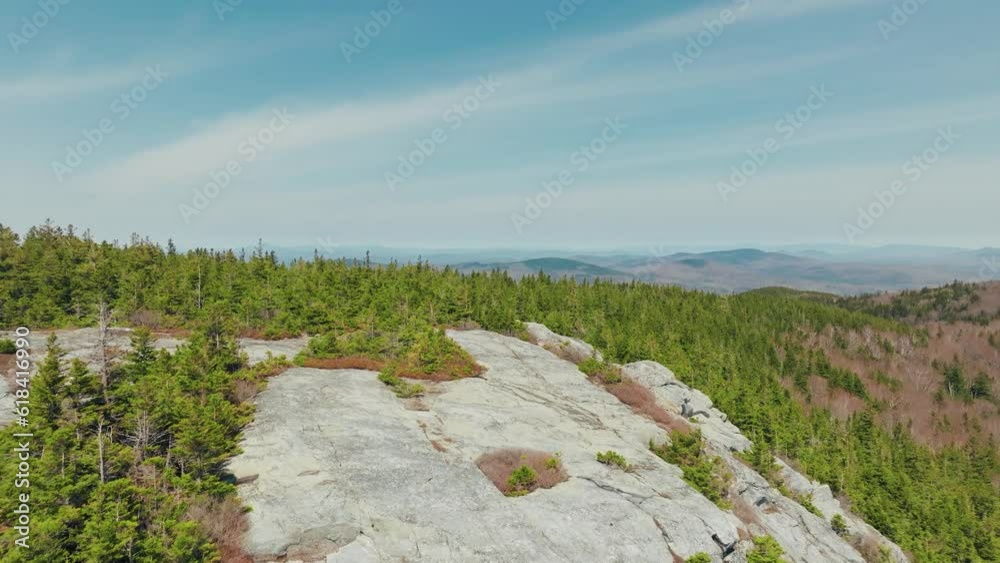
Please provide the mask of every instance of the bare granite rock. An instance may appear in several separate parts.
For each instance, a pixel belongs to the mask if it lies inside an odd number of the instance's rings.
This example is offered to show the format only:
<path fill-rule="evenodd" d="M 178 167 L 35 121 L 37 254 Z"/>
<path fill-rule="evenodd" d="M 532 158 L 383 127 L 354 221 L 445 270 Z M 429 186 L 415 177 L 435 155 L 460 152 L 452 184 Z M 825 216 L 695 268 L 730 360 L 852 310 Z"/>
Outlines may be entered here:
<path fill-rule="evenodd" d="M 246 353 L 250 364 L 254 364 L 266 360 L 269 355 L 275 357 L 284 355 L 289 360 L 291 360 L 308 345 L 309 337 L 302 336 L 297 338 L 277 340 L 264 340 L 244 338 L 239 339 L 239 344 L 242 351 Z"/>
<path fill-rule="evenodd" d="M 254 482 L 240 487 L 240 493 L 252 509 L 248 547 L 262 562 L 281 558 L 310 561 L 667 561 L 705 551 L 721 562 L 724 546 L 738 545 L 741 523 L 684 483 L 679 470 L 648 452 L 649 439 L 663 440 L 666 433 L 587 380 L 575 366 L 532 344 L 483 331 L 448 333 L 489 370 L 481 377 L 433 385 L 419 403 L 400 401 L 368 371 L 293 369 L 271 380 L 267 390 L 259 395 L 256 421 L 246 430 L 242 453 L 229 464 L 235 476 L 259 475 Z M 481 454 L 504 448 L 526 448 L 558 453 L 570 480 L 520 498 L 505 498 L 473 463 Z M 596 452 L 619 451 L 637 468 L 629 473 L 596 462 Z"/>
<path fill-rule="evenodd" d="M 734 477 L 734 488 L 755 520 L 751 532 L 770 534 L 782 545 L 790 559 L 807 563 L 814 561 L 865 561 L 852 544 L 857 539 L 867 539 L 883 549 L 898 563 L 905 563 L 907 558 L 901 549 L 859 518 L 845 510 L 833 496 L 828 486 L 811 482 L 779 460 L 781 478 L 791 492 L 811 501 L 824 517 L 818 516 L 805 509 L 798 501 L 784 497 L 779 491 L 733 454 L 751 449 L 752 444 L 704 394 L 680 382 L 670 370 L 658 363 L 646 361 L 623 366 L 623 374 L 652 390 L 661 406 L 676 414 L 681 413 L 685 399 L 690 406 L 688 421 L 701 431 L 713 452 L 724 460 Z M 853 533 L 851 537 L 843 538 L 834 533 L 828 519 L 839 513 L 845 517 Z"/>
<path fill-rule="evenodd" d="M 578 339 L 556 334 L 542 324 L 528 322 L 523 324 L 529 335 L 538 345 L 562 356 L 576 357 L 581 360 L 590 357 L 596 357 L 598 361 L 603 361 L 603 355 L 591 345 Z"/>
<path fill-rule="evenodd" d="M 880 533 L 857 516 L 844 508 L 840 502 L 834 496 L 829 486 L 824 484 L 812 481 L 780 460 L 775 461 L 780 468 L 779 473 L 787 488 L 795 494 L 811 497 L 813 505 L 828 519 L 839 513 L 846 521 L 849 535 L 860 540 L 871 539 L 896 563 L 906 563 L 908 558 L 900 547 L 884 538 Z"/>
<path fill-rule="evenodd" d="M 752 446 L 751 441 L 744 436 L 737 427 L 728 421 L 728 416 L 714 406 L 710 398 L 700 391 L 691 388 L 679 381 L 672 371 L 658 363 L 650 361 L 643 361 L 622 366 L 623 375 L 647 387 L 653 391 L 660 405 L 674 414 L 681 415 L 683 403 L 688 400 L 691 410 L 691 420 L 695 421 L 708 441 L 717 446 L 730 451 L 745 451 Z"/>

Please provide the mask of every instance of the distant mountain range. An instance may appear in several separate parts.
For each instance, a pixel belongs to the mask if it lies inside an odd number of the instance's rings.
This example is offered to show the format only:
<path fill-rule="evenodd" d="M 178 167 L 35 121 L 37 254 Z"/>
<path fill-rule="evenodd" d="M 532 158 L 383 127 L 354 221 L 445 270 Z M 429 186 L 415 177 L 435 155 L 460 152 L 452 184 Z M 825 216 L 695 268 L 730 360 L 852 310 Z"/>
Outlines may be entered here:
<path fill-rule="evenodd" d="M 887 255 L 883 260 L 875 259 L 848 261 L 830 258 L 824 259 L 817 253 L 797 255 L 753 249 L 738 249 L 700 253 L 677 253 L 664 256 L 592 256 L 573 258 L 548 258 L 492 263 L 471 262 L 453 265 L 462 271 L 503 269 L 516 277 L 541 271 L 553 277 L 570 277 L 580 280 L 606 279 L 618 281 L 638 280 L 656 283 L 665 283 L 722 293 L 741 292 L 760 288 L 777 286 L 847 295 L 925 287 L 944 284 L 955 280 L 980 281 L 1000 278 L 1000 272 L 985 268 L 986 277 L 980 278 L 985 259 L 995 255 L 987 251 L 950 252 L 906 259 Z"/>
<path fill-rule="evenodd" d="M 873 248 L 828 245 L 813 247 L 797 246 L 778 251 L 748 248 L 699 252 L 645 253 L 634 251 L 587 253 L 546 250 L 522 251 L 507 249 L 475 250 L 428 250 L 376 248 L 371 249 L 371 261 L 381 263 L 392 261 L 410 262 L 422 260 L 438 266 L 451 266 L 463 272 L 505 270 L 515 277 L 542 272 L 556 278 L 569 277 L 581 281 L 605 280 L 662 283 L 721 293 L 733 293 L 768 287 L 782 287 L 847 295 L 935 286 L 955 281 L 984 281 L 1000 279 L 1000 249 L 987 248 L 975 250 L 948 247 L 894 246 Z M 366 251 L 362 247 L 345 247 L 320 249 L 328 257 L 363 258 Z M 313 249 L 275 249 L 282 259 L 311 256 Z"/>

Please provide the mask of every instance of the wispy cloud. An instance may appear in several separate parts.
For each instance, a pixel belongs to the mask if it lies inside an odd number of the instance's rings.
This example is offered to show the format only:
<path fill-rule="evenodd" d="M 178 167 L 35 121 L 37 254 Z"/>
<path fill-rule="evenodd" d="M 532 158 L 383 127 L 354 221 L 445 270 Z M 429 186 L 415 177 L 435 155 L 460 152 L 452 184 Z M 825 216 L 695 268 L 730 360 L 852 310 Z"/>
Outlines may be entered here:
<path fill-rule="evenodd" d="M 654 42 L 675 40 L 705 30 L 705 22 L 718 19 L 724 10 L 730 10 L 734 25 L 745 23 L 763 23 L 859 6 L 885 4 L 887 0 L 732 0 L 698 7 L 660 18 L 619 33 L 610 33 L 584 39 L 575 39 L 567 42 L 560 50 L 567 50 L 594 55 L 635 48 Z"/>
<path fill-rule="evenodd" d="M 331 144 L 377 135 L 388 130 L 399 129 L 440 118 L 442 112 L 468 93 L 468 83 L 454 88 L 434 91 L 398 100 L 351 102 L 328 106 L 290 102 L 263 107 L 251 112 L 233 115 L 208 124 L 193 134 L 151 148 L 112 162 L 79 180 L 79 184 L 96 191 L 118 190 L 127 191 L 155 190 L 160 187 L 204 183 L 209 173 L 222 167 L 237 154 L 239 145 L 269 123 L 274 109 L 285 109 L 296 116 L 294 122 L 267 150 L 267 157 L 313 146 Z M 332 152 L 326 158 L 331 165 L 338 159 Z"/>
<path fill-rule="evenodd" d="M 0 80 L 0 100 L 6 101 L 17 100 L 30 100 L 34 101 L 72 97 L 124 87 L 142 77 L 144 71 L 141 67 L 116 68 L 98 69 L 84 73 L 42 73 L 18 79 Z"/>

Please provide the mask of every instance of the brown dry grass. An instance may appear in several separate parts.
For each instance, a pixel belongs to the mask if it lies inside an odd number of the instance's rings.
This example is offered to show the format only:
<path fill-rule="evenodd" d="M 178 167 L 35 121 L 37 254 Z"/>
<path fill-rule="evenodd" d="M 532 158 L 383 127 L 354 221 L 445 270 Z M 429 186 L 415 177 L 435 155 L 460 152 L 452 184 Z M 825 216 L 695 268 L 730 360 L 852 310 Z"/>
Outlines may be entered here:
<path fill-rule="evenodd" d="M 237 379 L 233 385 L 233 398 L 239 403 L 243 403 L 255 398 L 259 391 L 258 386 L 256 382 L 243 379 Z"/>
<path fill-rule="evenodd" d="M 621 383 L 606 385 L 602 385 L 606 390 L 617 398 L 623 403 L 629 406 L 636 412 L 652 420 L 667 431 L 677 431 L 687 434 L 692 430 L 689 424 L 681 418 L 673 415 L 658 404 L 652 391 L 635 381 L 625 378 Z"/>
<path fill-rule="evenodd" d="M 531 490 L 542 488 L 548 489 L 567 480 L 568 476 L 557 456 L 542 451 L 523 449 L 508 448 L 495 451 L 481 456 L 476 460 L 476 464 L 484 474 L 500 491 L 506 495 L 511 492 L 508 481 L 514 470 L 523 465 L 530 467 L 537 474 L 537 480 Z M 558 462 L 555 468 L 549 467 L 550 463 L 554 458 Z"/>
<path fill-rule="evenodd" d="M 877 539 L 870 535 L 866 534 L 863 535 L 859 534 L 851 538 L 851 544 L 858 552 L 867 563 L 880 563 L 884 561 L 881 550 L 881 546 Z"/>
<path fill-rule="evenodd" d="M 482 328 L 480 324 L 473 320 L 465 320 L 457 323 L 449 327 L 454 330 L 463 331 L 478 330 Z"/>
<path fill-rule="evenodd" d="M 197 500 L 188 510 L 187 517 L 191 520 L 198 522 L 201 527 L 217 544 L 221 553 L 223 563 L 253 563 L 253 558 L 243 549 L 243 541 L 249 527 L 244 508 L 236 497 L 229 497 L 222 501 L 208 500 Z"/>
<path fill-rule="evenodd" d="M 157 330 L 163 323 L 163 315 L 159 312 L 146 309 L 138 309 L 129 316 L 128 321 L 133 326 L 145 327 L 151 330 Z"/>
<path fill-rule="evenodd" d="M 258 372 L 257 375 L 262 378 L 271 378 L 280 375 L 289 369 L 291 369 L 292 365 L 275 365 L 269 369 L 262 371 Z"/>
<path fill-rule="evenodd" d="M 182 328 L 158 328 L 154 330 L 150 329 L 155 337 L 173 338 L 184 339 L 189 338 L 192 334 L 191 330 Z"/>
<path fill-rule="evenodd" d="M 335 358 L 306 358 L 303 363 L 303 367 L 321 369 L 356 369 L 374 371 L 381 371 L 387 364 L 383 361 L 360 355 Z"/>
<path fill-rule="evenodd" d="M 268 333 L 261 329 L 257 328 L 244 328 L 239 333 L 240 338 L 269 341 L 274 341 L 295 338 L 301 335 L 288 331 L 283 331 L 272 333 Z"/>
<path fill-rule="evenodd" d="M 732 511 L 735 516 L 748 527 L 753 525 L 762 526 L 762 525 L 751 505 L 739 495 L 732 495 Z"/>
<path fill-rule="evenodd" d="M 541 347 L 564 360 L 568 361 L 576 365 L 580 364 L 591 356 L 589 356 L 581 350 L 568 345 L 561 346 L 547 343 Z"/>
<path fill-rule="evenodd" d="M 427 374 L 404 363 L 400 364 L 396 373 L 397 376 L 411 379 L 436 382 L 453 381 L 453 380 L 479 376 L 485 371 L 484 368 L 469 357 L 469 358 L 456 357 L 452 359 L 439 371 L 431 374 Z"/>
<path fill-rule="evenodd" d="M 15 366 L 16 356 L 12 354 L 0 354 L 0 374 L 6 382 L 9 389 L 13 390 L 15 383 Z"/>

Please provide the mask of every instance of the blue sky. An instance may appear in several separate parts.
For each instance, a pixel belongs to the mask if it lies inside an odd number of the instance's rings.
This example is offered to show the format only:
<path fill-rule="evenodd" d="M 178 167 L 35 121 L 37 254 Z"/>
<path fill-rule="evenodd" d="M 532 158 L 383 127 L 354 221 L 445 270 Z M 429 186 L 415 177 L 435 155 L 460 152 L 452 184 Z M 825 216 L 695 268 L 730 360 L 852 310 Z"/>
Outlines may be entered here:
<path fill-rule="evenodd" d="M 41 17 L 44 1 L 10 0 L 0 8 L 0 113 L 7 133 L 0 141 L 0 183 L 6 196 L 0 222 L 22 230 L 47 218 L 92 229 L 96 236 L 125 239 L 132 231 L 189 245 L 244 245 L 261 237 L 273 244 L 373 244 L 444 247 L 557 247 L 589 248 L 820 243 L 1000 246 L 997 179 L 1000 174 L 1000 5 L 984 0 L 725 0 L 721 2 L 563 2 L 546 0 L 473 3 L 452 1 L 276 2 L 175 1 L 167 3 L 53 0 L 55 15 Z M 200 197 L 214 180 L 229 182 L 212 197 Z M 752 171 L 737 189 L 733 169 Z"/>

